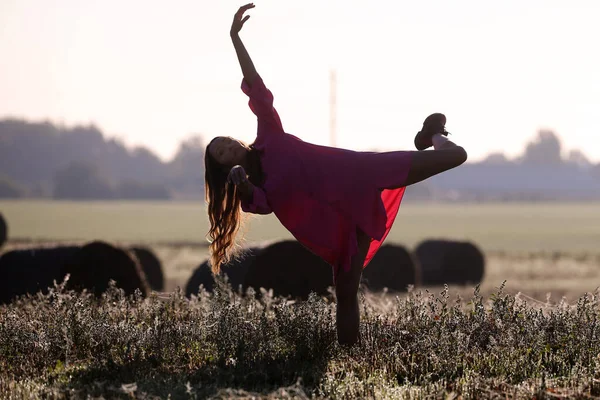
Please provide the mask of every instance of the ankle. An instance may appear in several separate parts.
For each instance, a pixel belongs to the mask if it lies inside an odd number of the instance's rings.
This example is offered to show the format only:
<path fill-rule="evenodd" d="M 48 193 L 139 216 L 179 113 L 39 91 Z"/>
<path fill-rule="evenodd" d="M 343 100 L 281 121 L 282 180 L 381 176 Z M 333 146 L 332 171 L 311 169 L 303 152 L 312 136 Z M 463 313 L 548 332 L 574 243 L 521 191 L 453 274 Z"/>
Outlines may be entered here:
<path fill-rule="evenodd" d="M 435 150 L 439 150 L 444 146 L 445 146 L 448 141 L 447 137 L 443 135 L 440 133 L 436 133 L 432 135 L 431 139 L 433 146 Z"/>
<path fill-rule="evenodd" d="M 433 146 L 435 150 L 440 150 L 452 148 L 457 146 L 456 144 L 451 141 L 445 136 L 440 133 L 437 133 L 432 136 L 432 140 Z"/>

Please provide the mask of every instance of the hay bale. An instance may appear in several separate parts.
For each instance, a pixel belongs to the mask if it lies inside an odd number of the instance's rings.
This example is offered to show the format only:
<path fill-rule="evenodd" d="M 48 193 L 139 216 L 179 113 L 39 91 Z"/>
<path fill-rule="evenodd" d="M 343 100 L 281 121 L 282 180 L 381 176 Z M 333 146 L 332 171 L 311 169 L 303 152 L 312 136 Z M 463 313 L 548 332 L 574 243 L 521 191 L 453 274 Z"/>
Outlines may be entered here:
<path fill-rule="evenodd" d="M 15 250 L 7 252 L 0 257 L 0 303 L 8 303 L 18 296 L 29 294 L 34 294 L 40 291 L 44 293 L 48 293 L 48 287 L 52 287 L 55 280 L 60 283 L 65 277 L 64 268 L 79 250 L 80 246 L 61 246 L 52 248 L 35 248 L 23 250 Z"/>
<path fill-rule="evenodd" d="M 132 247 L 130 249 L 139 262 L 144 272 L 149 285 L 152 290 L 161 291 L 164 289 L 164 276 L 160 260 L 151 249 L 144 247 Z"/>
<path fill-rule="evenodd" d="M 71 289 L 87 289 L 99 297 L 109 286 L 109 281 L 114 280 L 119 288 L 124 290 L 126 294 L 133 294 L 136 289 L 140 289 L 143 295 L 148 295 L 149 289 L 144 273 L 139 263 L 135 260 L 124 250 L 101 241 L 94 241 L 83 246 L 68 263 L 64 272 L 71 274 L 67 287 Z"/>
<path fill-rule="evenodd" d="M 221 273 L 225 275 L 232 290 L 237 291 L 243 284 L 250 266 L 254 261 L 256 255 L 260 253 L 263 249 L 262 247 L 250 247 L 252 248 L 243 249 L 237 257 L 221 267 Z M 188 281 L 185 290 L 187 298 L 198 293 L 200 285 L 203 285 L 204 289 L 209 292 L 213 291 L 215 284 L 215 280 L 208 260 L 206 260 L 196 269 Z"/>
<path fill-rule="evenodd" d="M 329 286 L 333 286 L 333 271 L 331 266 L 316 255 L 311 252 L 298 242 L 290 239 L 272 244 L 264 249 L 255 259 L 249 269 L 244 285 L 244 289 L 251 287 L 257 290 L 262 287 L 266 289 L 272 289 L 275 295 L 306 299 L 311 291 L 321 295 L 327 295 Z"/>
<path fill-rule="evenodd" d="M 463 285 L 480 283 L 483 278 L 485 265 L 485 258 L 482 252 L 474 243 L 467 242 L 444 240 L 426 240 L 417 246 L 415 253 L 421 269 L 421 280 L 424 285 L 459 284 Z"/>
<path fill-rule="evenodd" d="M 7 223 L 2 214 L 1 212 L 0 214 L 0 246 L 1 248 L 6 241 L 7 241 L 8 237 L 8 228 Z"/>
<path fill-rule="evenodd" d="M 389 291 L 402 292 L 407 291 L 408 285 L 416 285 L 416 272 L 415 263 L 409 251 L 404 246 L 388 244 L 381 247 L 370 262 L 363 271 L 362 278 L 362 283 L 372 291 L 380 291 L 387 287 Z"/>

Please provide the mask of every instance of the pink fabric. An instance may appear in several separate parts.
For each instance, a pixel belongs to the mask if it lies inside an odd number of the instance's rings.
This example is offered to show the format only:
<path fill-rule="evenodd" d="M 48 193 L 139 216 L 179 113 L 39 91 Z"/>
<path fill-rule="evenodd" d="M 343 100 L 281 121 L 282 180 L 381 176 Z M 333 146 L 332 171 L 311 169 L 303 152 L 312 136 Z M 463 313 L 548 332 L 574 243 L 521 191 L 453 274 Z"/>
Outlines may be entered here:
<path fill-rule="evenodd" d="M 333 266 L 335 278 L 340 267 L 347 272 L 350 268 L 351 257 L 358 252 L 356 232 L 357 226 L 372 239 L 363 267 L 369 263 L 387 236 L 395 220 L 405 189 L 399 186 L 405 182 L 410 166 L 410 152 L 405 151 L 383 152 L 360 152 L 311 144 L 285 132 L 279 117 L 273 106 L 273 96 L 258 76 L 251 88 L 244 79 L 241 88 L 249 98 L 249 106 L 258 119 L 257 137 L 254 146 L 262 152 L 261 159 L 265 180 L 262 188 L 256 187 L 251 204 L 242 203 L 242 209 L 247 212 L 266 214 L 273 212 L 281 222 L 299 242 Z M 396 189 L 384 189 L 388 187 L 399 187 Z"/>

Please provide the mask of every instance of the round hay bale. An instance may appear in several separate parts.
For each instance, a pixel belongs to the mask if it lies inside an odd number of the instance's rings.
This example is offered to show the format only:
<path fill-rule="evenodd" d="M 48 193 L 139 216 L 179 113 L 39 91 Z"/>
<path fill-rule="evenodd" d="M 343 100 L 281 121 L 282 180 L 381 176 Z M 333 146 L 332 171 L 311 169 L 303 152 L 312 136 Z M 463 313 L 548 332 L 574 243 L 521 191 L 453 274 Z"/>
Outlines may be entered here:
<path fill-rule="evenodd" d="M 68 289 L 87 289 L 98 297 L 109 288 L 109 280 L 114 280 L 117 287 L 122 288 L 127 295 L 133 294 L 136 289 L 140 289 L 144 296 L 148 296 L 149 288 L 144 273 L 140 265 L 124 250 L 101 241 L 95 241 L 82 246 L 79 252 L 68 262 L 64 272 L 70 274 Z"/>
<path fill-rule="evenodd" d="M 161 291 L 164 289 L 164 276 L 160 260 L 151 249 L 144 247 L 133 247 L 130 249 L 139 262 L 143 270 L 149 285 L 152 290 Z"/>
<path fill-rule="evenodd" d="M 388 288 L 388 290 L 396 292 L 406 292 L 408 285 L 416 285 L 416 272 L 415 263 L 409 251 L 404 246 L 388 244 L 381 247 L 367 266 L 364 268 L 362 276 L 362 283 L 372 291 L 379 291 Z"/>
<path fill-rule="evenodd" d="M 485 257 L 479 248 L 473 243 L 467 242 L 444 240 L 426 240 L 417 246 L 415 253 L 421 268 L 421 277 L 423 285 L 459 284 L 463 285 L 480 283 L 483 278 L 485 265 Z"/>
<path fill-rule="evenodd" d="M 53 286 L 55 279 L 59 284 L 64 278 L 65 274 L 63 270 L 68 263 L 80 250 L 80 246 L 62 246 L 51 248 L 35 248 L 9 251 L 0 257 L 0 303 L 8 303 L 18 296 L 29 294 L 34 294 L 40 291 L 44 293 L 48 293 L 48 288 Z"/>
<path fill-rule="evenodd" d="M 1 248 L 6 241 L 7 241 L 8 237 L 8 228 L 7 223 L 2 214 L 1 212 L 0 214 L 0 246 Z"/>
<path fill-rule="evenodd" d="M 221 268 L 221 273 L 225 275 L 232 290 L 237 291 L 244 283 L 249 267 L 253 263 L 255 258 L 263 249 L 262 247 L 252 247 L 243 250 L 233 259 L 228 263 L 224 264 Z M 215 284 L 215 280 L 208 260 L 206 260 L 196 269 L 188 281 L 185 290 L 187 297 L 198 294 L 200 285 L 203 285 L 204 289 L 209 292 L 213 291 Z"/>
<path fill-rule="evenodd" d="M 298 242 L 293 240 L 286 240 L 269 245 L 255 259 L 249 269 L 244 285 L 244 289 L 251 287 L 258 291 L 261 287 L 268 290 L 273 289 L 274 295 L 306 299 L 311 291 L 321 295 L 327 295 L 329 286 L 333 286 L 333 271 L 331 266 L 319 257 L 311 252 Z"/>

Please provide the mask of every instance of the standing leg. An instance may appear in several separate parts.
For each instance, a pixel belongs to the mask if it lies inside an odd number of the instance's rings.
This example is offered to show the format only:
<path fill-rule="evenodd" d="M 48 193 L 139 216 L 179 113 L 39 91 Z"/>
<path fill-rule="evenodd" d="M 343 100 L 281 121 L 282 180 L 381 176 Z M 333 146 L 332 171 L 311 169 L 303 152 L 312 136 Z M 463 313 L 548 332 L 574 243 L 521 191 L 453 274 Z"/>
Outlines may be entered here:
<path fill-rule="evenodd" d="M 371 239 L 357 227 L 358 253 L 352 257 L 350 271 L 339 271 L 336 282 L 336 321 L 338 338 L 338 342 L 343 345 L 347 345 L 351 346 L 357 342 L 359 334 L 359 321 L 360 319 L 358 301 L 358 289 L 362 273 L 362 267 L 368 251 Z"/>

